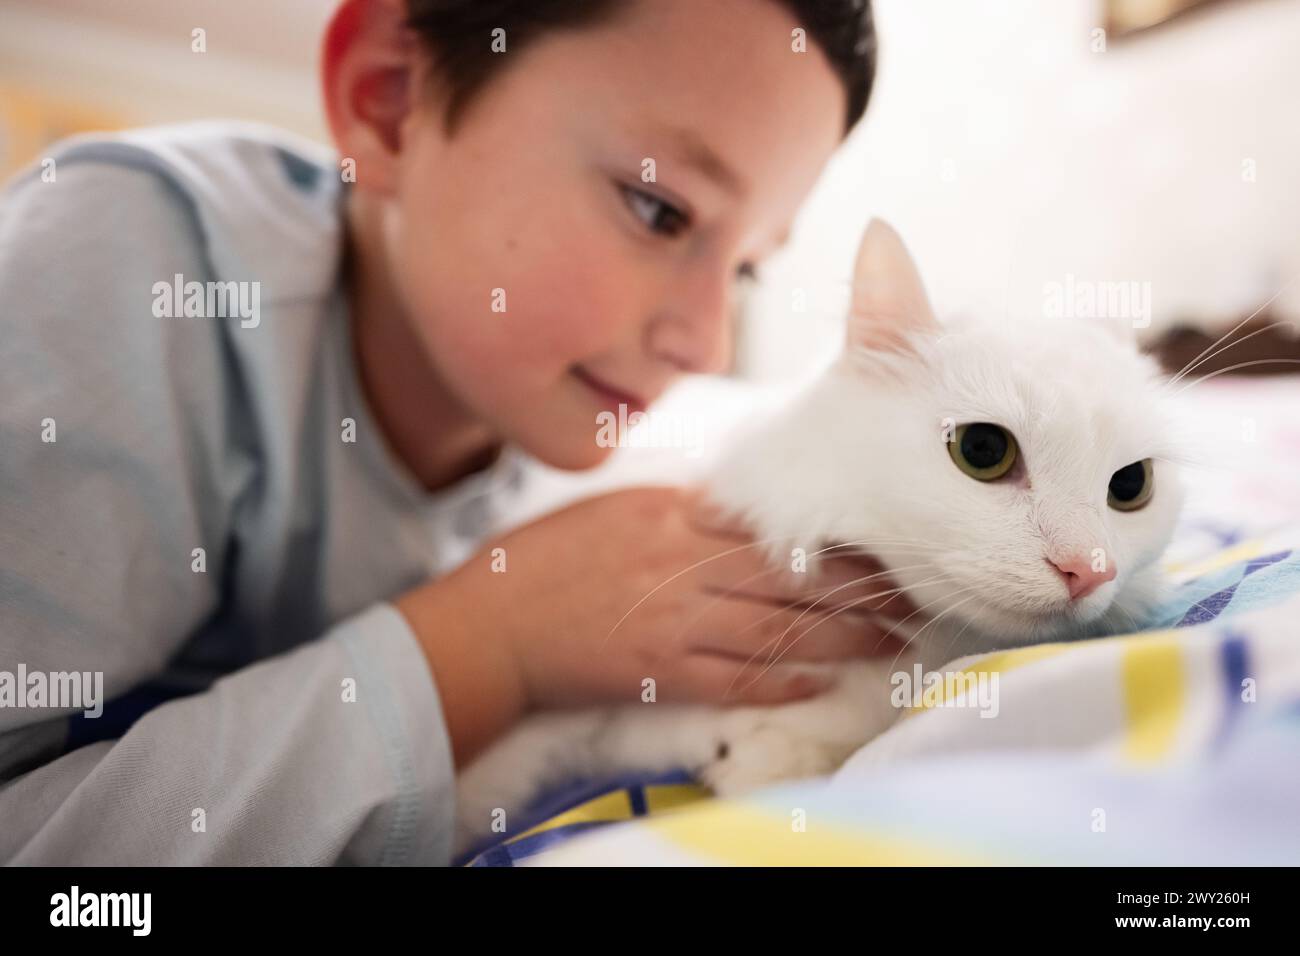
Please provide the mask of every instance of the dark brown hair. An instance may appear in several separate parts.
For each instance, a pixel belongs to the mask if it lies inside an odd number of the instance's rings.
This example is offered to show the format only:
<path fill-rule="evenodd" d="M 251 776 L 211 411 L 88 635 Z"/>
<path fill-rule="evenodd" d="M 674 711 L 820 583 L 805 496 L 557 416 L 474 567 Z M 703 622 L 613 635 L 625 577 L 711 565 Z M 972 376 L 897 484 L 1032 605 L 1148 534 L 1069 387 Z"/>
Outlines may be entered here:
<path fill-rule="evenodd" d="M 450 133 L 471 101 L 509 61 L 491 50 L 492 31 L 502 27 L 513 52 L 553 31 L 578 29 L 611 19 L 629 0 L 407 0 L 408 26 L 418 35 L 448 92 L 444 124 Z M 770 0 L 788 9 L 809 37 L 823 52 L 845 89 L 847 102 L 845 125 L 846 134 L 865 113 L 875 72 L 876 40 L 869 0 Z"/>

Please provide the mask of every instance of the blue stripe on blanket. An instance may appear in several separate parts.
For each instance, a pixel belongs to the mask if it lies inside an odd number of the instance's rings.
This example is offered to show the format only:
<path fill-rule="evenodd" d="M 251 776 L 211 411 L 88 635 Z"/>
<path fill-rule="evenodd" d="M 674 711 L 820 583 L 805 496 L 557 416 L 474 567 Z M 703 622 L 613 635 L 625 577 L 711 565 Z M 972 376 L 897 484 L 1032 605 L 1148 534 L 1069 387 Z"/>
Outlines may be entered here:
<path fill-rule="evenodd" d="M 1232 601 L 1242 583 L 1252 574 L 1261 569 L 1283 561 L 1291 555 L 1290 549 L 1250 560 L 1241 571 L 1241 577 L 1234 583 L 1213 593 L 1194 604 L 1177 623 L 1176 627 L 1187 627 L 1217 619 Z"/>
<path fill-rule="evenodd" d="M 1242 696 L 1244 682 L 1248 674 L 1248 646 L 1244 637 L 1233 633 L 1220 645 L 1220 656 L 1226 698 L 1223 716 L 1215 739 L 1215 749 L 1222 749 L 1227 743 L 1245 705 Z"/>
<path fill-rule="evenodd" d="M 525 835 L 514 837 L 501 835 L 474 848 L 454 862 L 462 866 L 511 866 L 581 832 L 634 818 L 646 816 L 649 812 L 648 787 L 692 784 L 695 780 L 684 770 L 677 769 L 666 772 L 630 773 L 597 781 L 587 780 L 574 781 L 549 790 L 534 801 L 521 816 L 514 831 Z M 529 829 L 600 798 L 621 791 L 627 796 L 630 813 L 613 819 L 577 821 L 530 834 Z"/>

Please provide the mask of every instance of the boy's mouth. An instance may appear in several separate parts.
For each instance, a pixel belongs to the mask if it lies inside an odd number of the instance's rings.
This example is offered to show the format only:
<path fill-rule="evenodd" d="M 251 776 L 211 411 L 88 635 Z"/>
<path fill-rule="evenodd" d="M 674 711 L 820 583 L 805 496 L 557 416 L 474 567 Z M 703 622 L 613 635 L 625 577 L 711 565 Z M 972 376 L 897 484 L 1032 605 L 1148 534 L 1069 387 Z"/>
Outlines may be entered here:
<path fill-rule="evenodd" d="M 572 374 L 601 400 L 602 406 L 615 410 L 620 405 L 626 405 L 629 415 L 635 412 L 644 412 L 648 404 L 634 393 L 628 392 L 609 384 L 598 378 L 580 366 L 575 366 L 572 370 Z"/>

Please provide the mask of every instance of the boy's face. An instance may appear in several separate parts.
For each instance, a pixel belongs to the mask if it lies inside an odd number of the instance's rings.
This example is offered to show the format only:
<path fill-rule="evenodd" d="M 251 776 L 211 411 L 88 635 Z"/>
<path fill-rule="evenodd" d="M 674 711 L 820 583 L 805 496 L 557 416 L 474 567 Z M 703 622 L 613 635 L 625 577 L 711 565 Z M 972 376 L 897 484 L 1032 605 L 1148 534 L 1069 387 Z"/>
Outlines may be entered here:
<path fill-rule="evenodd" d="M 845 98 L 839 80 L 811 40 L 805 53 L 792 51 L 794 21 L 782 6 L 768 0 L 654 0 L 636 3 L 601 25 L 547 35 L 518 53 L 506 50 L 511 62 L 478 93 L 451 139 L 444 135 L 441 110 L 422 102 L 403 121 L 398 174 L 385 213 L 385 242 L 397 294 L 444 385 L 478 419 L 552 466 L 581 469 L 598 463 L 610 450 L 596 444 L 598 413 L 626 403 L 629 415 L 654 399 L 681 373 L 722 369 L 730 354 L 729 303 L 737 275 L 775 249 L 842 135 Z M 642 179 L 653 159 L 654 182 Z"/>

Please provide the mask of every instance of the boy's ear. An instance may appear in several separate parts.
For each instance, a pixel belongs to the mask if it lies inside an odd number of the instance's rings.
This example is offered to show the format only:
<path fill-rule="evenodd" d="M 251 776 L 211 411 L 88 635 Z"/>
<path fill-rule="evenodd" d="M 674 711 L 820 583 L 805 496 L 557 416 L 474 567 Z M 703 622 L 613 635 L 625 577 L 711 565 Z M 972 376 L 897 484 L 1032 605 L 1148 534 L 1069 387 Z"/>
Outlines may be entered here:
<path fill-rule="evenodd" d="M 847 336 L 847 347 L 872 350 L 905 351 L 907 333 L 939 328 L 936 321 L 917 268 L 897 232 L 883 220 L 873 219 L 869 224 L 862 239 L 854 267 L 853 286 Z"/>
<path fill-rule="evenodd" d="M 395 187 L 397 159 L 402 146 L 402 125 L 414 105 L 418 72 L 417 43 L 405 25 L 405 5 L 403 0 L 344 0 L 331 18 L 324 37 L 321 72 L 326 117 L 336 147 L 342 157 L 354 160 L 357 186 L 386 193 Z"/>

